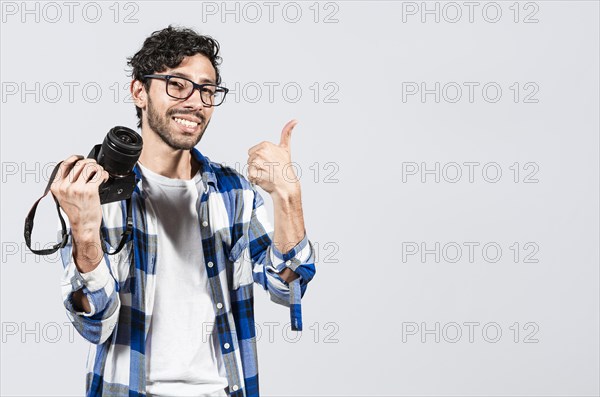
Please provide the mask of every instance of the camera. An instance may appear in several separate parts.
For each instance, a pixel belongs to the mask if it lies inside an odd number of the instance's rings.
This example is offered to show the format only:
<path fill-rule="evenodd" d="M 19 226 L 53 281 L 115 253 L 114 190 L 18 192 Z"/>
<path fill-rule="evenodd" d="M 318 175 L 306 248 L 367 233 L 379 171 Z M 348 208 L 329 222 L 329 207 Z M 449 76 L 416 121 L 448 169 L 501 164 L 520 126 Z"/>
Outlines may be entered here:
<path fill-rule="evenodd" d="M 116 126 L 109 131 L 102 144 L 95 145 L 87 158 L 92 158 L 108 172 L 109 178 L 99 186 L 100 203 L 103 204 L 130 199 L 136 185 L 136 177 L 133 169 L 141 154 L 143 142 L 142 137 L 128 127 Z M 33 205 L 25 219 L 24 236 L 27 247 L 36 255 L 49 255 L 66 246 L 69 239 L 66 223 L 61 213 L 59 201 L 54 197 L 58 215 L 62 228 L 61 241 L 52 247 L 39 250 L 33 249 L 31 245 L 31 239 L 37 207 L 39 203 L 51 190 L 51 185 L 60 169 L 61 161 L 54 169 L 43 194 Z M 126 230 L 122 233 L 121 240 L 117 248 L 112 252 L 108 252 L 102 243 L 102 250 L 109 255 L 114 255 L 120 251 L 132 233 L 132 204 L 127 200 Z"/>
<path fill-rule="evenodd" d="M 109 179 L 101 184 L 99 188 L 100 203 L 102 204 L 129 199 L 134 191 L 136 184 L 136 180 L 133 169 L 141 154 L 143 143 L 142 137 L 134 131 L 126 127 L 120 126 L 116 126 L 109 131 L 102 144 L 95 145 L 87 157 L 92 158 L 109 173 Z"/>

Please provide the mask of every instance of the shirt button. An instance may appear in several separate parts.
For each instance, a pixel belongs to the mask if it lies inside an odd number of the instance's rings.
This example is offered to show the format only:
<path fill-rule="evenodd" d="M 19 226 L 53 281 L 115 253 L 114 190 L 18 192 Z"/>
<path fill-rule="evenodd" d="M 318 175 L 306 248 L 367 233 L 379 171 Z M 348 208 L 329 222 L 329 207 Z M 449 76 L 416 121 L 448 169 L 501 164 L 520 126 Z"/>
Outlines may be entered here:
<path fill-rule="evenodd" d="M 214 264 L 212 263 L 214 262 L 208 262 L 207 265 L 209 268 L 212 268 Z"/>
<path fill-rule="evenodd" d="M 208 226 L 208 222 L 207 221 L 203 221 L 202 224 L 203 227 L 207 227 Z"/>
<path fill-rule="evenodd" d="M 286 263 L 288 266 L 291 265 L 291 260 L 287 260 Z"/>
<path fill-rule="evenodd" d="M 219 303 L 216 304 L 216 306 L 219 310 L 220 309 L 223 307 L 223 304 L 219 302 Z"/>
<path fill-rule="evenodd" d="M 222 346 L 226 349 L 229 349 L 230 345 L 229 343 L 226 343 Z"/>
<path fill-rule="evenodd" d="M 233 385 L 232 388 L 233 391 L 237 391 L 238 389 L 238 385 Z"/>

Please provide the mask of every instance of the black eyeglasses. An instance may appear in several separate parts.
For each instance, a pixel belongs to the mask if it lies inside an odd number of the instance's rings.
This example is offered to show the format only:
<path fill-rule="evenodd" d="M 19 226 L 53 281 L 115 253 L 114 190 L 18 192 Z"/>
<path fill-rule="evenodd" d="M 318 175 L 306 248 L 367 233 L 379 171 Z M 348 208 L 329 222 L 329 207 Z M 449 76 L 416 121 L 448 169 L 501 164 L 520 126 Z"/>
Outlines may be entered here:
<path fill-rule="evenodd" d="M 147 78 L 162 79 L 166 81 L 166 92 L 170 97 L 183 100 L 187 99 L 193 94 L 194 90 L 198 89 L 203 104 L 210 107 L 213 106 L 218 106 L 222 104 L 229 90 L 225 87 L 220 86 L 213 84 L 198 84 L 184 77 L 169 75 L 145 75 L 142 77 Z"/>

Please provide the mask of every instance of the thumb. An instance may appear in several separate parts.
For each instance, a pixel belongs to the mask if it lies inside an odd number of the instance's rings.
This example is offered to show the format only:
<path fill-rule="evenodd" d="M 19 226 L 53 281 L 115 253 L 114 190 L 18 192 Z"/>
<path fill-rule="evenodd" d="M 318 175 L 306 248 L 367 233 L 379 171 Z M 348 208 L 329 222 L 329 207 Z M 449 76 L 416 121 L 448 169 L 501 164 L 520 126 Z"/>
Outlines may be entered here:
<path fill-rule="evenodd" d="M 290 147 L 291 139 L 291 135 L 293 128 L 297 125 L 298 121 L 294 119 L 292 120 L 291 120 L 283 127 L 281 135 L 280 143 L 279 145 L 283 147 L 288 148 Z"/>

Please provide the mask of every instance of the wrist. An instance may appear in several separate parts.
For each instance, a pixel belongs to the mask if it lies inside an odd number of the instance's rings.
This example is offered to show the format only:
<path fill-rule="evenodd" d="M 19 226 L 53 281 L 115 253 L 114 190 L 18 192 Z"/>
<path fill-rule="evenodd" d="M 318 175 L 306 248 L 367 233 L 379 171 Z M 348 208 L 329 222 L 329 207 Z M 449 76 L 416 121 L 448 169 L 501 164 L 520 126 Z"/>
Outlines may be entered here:
<path fill-rule="evenodd" d="M 299 182 L 290 182 L 285 184 L 283 188 L 276 189 L 270 194 L 275 204 L 276 203 L 283 204 L 287 206 L 292 205 L 297 205 L 301 204 L 301 190 Z"/>
<path fill-rule="evenodd" d="M 99 228 L 97 229 L 85 228 L 87 229 L 80 229 L 72 228 L 71 231 L 72 238 L 74 243 L 78 245 L 87 245 L 100 242 Z"/>
<path fill-rule="evenodd" d="M 101 261 L 103 254 L 101 243 L 99 227 L 96 228 L 89 227 L 85 228 L 71 228 L 73 247 L 73 257 L 78 268 L 83 274 L 94 270 L 99 262 Z"/>
<path fill-rule="evenodd" d="M 82 273 L 87 273 L 94 270 L 101 261 L 103 256 L 103 252 L 99 238 L 97 241 L 79 242 L 75 242 L 73 245 L 73 257 L 78 270 Z"/>

